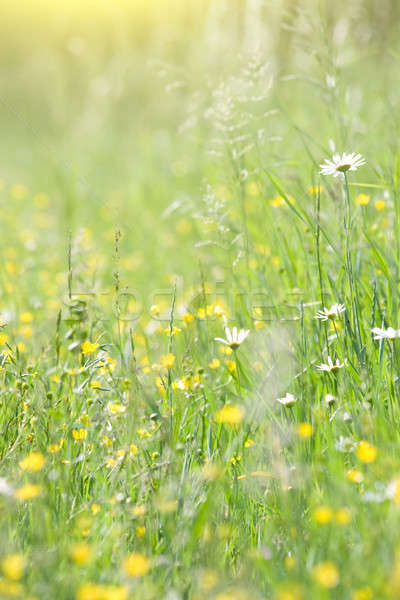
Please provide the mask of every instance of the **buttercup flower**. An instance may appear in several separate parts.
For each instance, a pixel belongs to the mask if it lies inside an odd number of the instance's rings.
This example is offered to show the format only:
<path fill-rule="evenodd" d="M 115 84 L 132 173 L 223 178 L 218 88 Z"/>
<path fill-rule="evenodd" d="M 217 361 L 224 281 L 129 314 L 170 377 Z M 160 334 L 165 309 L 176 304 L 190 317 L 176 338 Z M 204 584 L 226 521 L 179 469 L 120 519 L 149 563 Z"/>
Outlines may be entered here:
<path fill-rule="evenodd" d="M 365 164 L 365 160 L 361 154 L 350 153 L 350 154 L 344 152 L 341 156 L 339 153 L 335 153 L 332 158 L 332 160 L 325 160 L 325 164 L 320 165 L 320 173 L 324 175 L 332 175 L 335 177 L 341 176 L 344 177 L 344 173 L 348 171 L 355 171 L 361 166 Z"/>
<path fill-rule="evenodd" d="M 364 440 L 363 440 L 358 443 L 356 454 L 360 461 L 364 463 L 370 463 L 374 461 L 377 455 L 377 448 L 371 444 Z"/>
<path fill-rule="evenodd" d="M 355 203 L 361 206 L 366 206 L 370 201 L 370 196 L 363 193 L 360 193 L 355 199 Z"/>
<path fill-rule="evenodd" d="M 2 560 L 1 564 L 1 568 L 3 572 L 8 579 L 12 581 L 17 581 L 22 578 L 25 566 L 25 557 L 21 554 L 14 554 L 6 557 Z"/>
<path fill-rule="evenodd" d="M 173 366 L 175 362 L 175 357 L 176 356 L 170 353 L 169 354 L 161 356 L 161 359 L 160 359 L 162 366 L 168 369 L 171 369 Z"/>
<path fill-rule="evenodd" d="M 330 561 L 326 561 L 315 566 L 312 572 L 312 576 L 315 582 L 323 587 L 328 588 L 333 588 L 337 586 L 339 582 L 339 572 L 335 564 Z"/>
<path fill-rule="evenodd" d="M 354 483 L 360 483 L 362 482 L 364 477 L 362 472 L 357 469 L 353 468 L 346 472 L 346 478 L 350 481 Z"/>
<path fill-rule="evenodd" d="M 317 524 L 326 524 L 332 520 L 333 516 L 333 511 L 329 506 L 323 505 L 318 507 L 314 510 L 313 517 Z"/>
<path fill-rule="evenodd" d="M 101 585 L 90 583 L 83 583 L 79 588 L 76 595 L 76 600 L 127 600 L 128 596 L 128 586 Z"/>
<path fill-rule="evenodd" d="M 27 471 L 34 472 L 38 471 L 42 469 L 45 463 L 45 458 L 42 453 L 38 452 L 32 452 L 19 462 L 20 469 Z"/>
<path fill-rule="evenodd" d="M 303 422 L 305 423 L 299 423 L 297 426 L 297 434 L 302 438 L 306 439 L 312 436 L 313 432 L 313 428 L 311 423 Z"/>
<path fill-rule="evenodd" d="M 240 406 L 227 404 L 222 408 L 216 412 L 215 417 L 214 416 L 216 422 L 231 425 L 239 425 L 243 419 L 245 413 L 244 409 Z"/>
<path fill-rule="evenodd" d="M 92 553 L 91 549 L 89 545 L 83 542 L 79 543 L 76 543 L 71 546 L 69 553 L 70 558 L 73 562 L 79 565 L 84 565 L 89 562 L 91 557 Z"/>
<path fill-rule="evenodd" d="M 15 492 L 15 496 L 18 500 L 25 501 L 30 500 L 40 495 L 43 490 L 41 486 L 34 484 L 29 484 L 29 483 L 19 488 Z"/>
<path fill-rule="evenodd" d="M 92 354 L 96 351 L 99 346 L 100 345 L 96 342 L 93 343 L 88 340 L 84 341 L 81 346 L 82 352 L 84 354 Z"/>
<path fill-rule="evenodd" d="M 151 566 L 150 561 L 148 557 L 142 554 L 136 553 L 132 553 L 123 561 L 123 568 L 126 574 L 132 577 L 139 577 L 144 575 L 150 570 Z"/>

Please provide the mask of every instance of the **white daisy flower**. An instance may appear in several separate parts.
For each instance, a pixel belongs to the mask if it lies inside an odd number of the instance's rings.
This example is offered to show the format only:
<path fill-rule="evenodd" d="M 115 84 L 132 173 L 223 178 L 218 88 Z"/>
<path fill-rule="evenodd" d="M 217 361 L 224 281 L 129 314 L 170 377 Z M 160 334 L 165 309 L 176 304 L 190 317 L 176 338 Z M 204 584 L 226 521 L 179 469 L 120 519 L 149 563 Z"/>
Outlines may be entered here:
<path fill-rule="evenodd" d="M 390 499 L 395 499 L 397 504 L 399 497 L 400 499 L 400 479 L 397 477 L 389 483 L 386 489 L 387 497 Z"/>
<path fill-rule="evenodd" d="M 332 360 L 328 355 L 328 362 L 327 364 L 323 363 L 321 365 L 317 365 L 317 368 L 322 371 L 329 372 L 335 372 L 342 368 L 346 365 L 346 361 L 341 363 L 338 358 L 334 364 Z"/>
<path fill-rule="evenodd" d="M 370 491 L 372 490 L 365 491 L 362 495 L 362 502 L 378 503 L 382 503 L 383 502 L 388 498 L 386 489 L 380 489 L 382 490 L 374 491 Z M 378 483 L 376 483 L 374 487 L 378 487 Z"/>
<path fill-rule="evenodd" d="M 332 89 L 335 88 L 336 84 L 336 80 L 334 76 L 327 74 L 325 79 L 326 81 L 327 87 Z"/>
<path fill-rule="evenodd" d="M 374 336 L 374 340 L 392 339 L 400 337 L 400 330 L 395 330 L 394 328 L 390 327 L 386 329 L 376 327 L 372 329 L 372 332 Z"/>
<path fill-rule="evenodd" d="M 342 434 L 336 442 L 335 441 L 335 446 L 337 450 L 343 453 L 353 452 L 356 448 L 356 444 L 352 439 L 348 437 L 343 437 Z"/>
<path fill-rule="evenodd" d="M 338 152 L 332 155 L 332 160 L 325 160 L 325 164 L 320 165 L 320 173 L 323 175 L 332 175 L 336 177 L 340 176 L 344 177 L 344 173 L 348 171 L 355 171 L 366 162 L 362 155 L 353 153 L 349 154 L 344 152 L 341 156 Z"/>
<path fill-rule="evenodd" d="M 8 496 L 12 496 L 14 492 L 14 490 L 10 484 L 2 477 L 0 477 L 0 495 Z"/>
<path fill-rule="evenodd" d="M 289 393 L 286 393 L 285 397 L 279 398 L 276 400 L 284 406 L 286 407 L 290 407 L 294 405 L 296 402 L 297 401 L 293 394 Z"/>
<path fill-rule="evenodd" d="M 232 332 L 227 326 L 225 329 L 226 339 L 220 338 L 215 338 L 215 341 L 218 341 L 224 344 L 229 346 L 232 350 L 236 350 L 242 343 L 246 339 L 250 332 L 250 330 L 238 330 L 237 327 L 233 327 Z"/>
<path fill-rule="evenodd" d="M 328 309 L 324 307 L 323 309 L 318 311 L 314 317 L 316 319 L 321 319 L 322 321 L 326 321 L 329 319 L 334 319 L 338 317 L 342 313 L 346 310 L 345 306 L 342 304 L 338 304 L 336 303 Z"/>
<path fill-rule="evenodd" d="M 335 403 L 337 399 L 334 395 L 327 393 L 325 396 L 325 402 L 327 406 L 329 406 Z"/>

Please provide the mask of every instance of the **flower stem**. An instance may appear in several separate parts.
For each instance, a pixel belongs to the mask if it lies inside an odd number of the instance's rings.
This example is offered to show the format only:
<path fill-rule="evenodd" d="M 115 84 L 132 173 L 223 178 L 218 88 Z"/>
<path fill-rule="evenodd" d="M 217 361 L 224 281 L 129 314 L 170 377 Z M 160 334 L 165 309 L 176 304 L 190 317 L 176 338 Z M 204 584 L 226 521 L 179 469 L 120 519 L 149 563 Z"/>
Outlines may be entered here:
<path fill-rule="evenodd" d="M 344 221 L 345 231 L 345 244 L 346 268 L 348 277 L 352 308 L 353 312 L 353 329 L 357 332 L 359 348 L 359 359 L 361 356 L 362 344 L 359 317 L 359 307 L 358 288 L 356 279 L 354 277 L 352 262 L 351 249 L 351 214 L 350 193 L 347 175 L 344 171 L 346 207 L 346 212 Z"/>

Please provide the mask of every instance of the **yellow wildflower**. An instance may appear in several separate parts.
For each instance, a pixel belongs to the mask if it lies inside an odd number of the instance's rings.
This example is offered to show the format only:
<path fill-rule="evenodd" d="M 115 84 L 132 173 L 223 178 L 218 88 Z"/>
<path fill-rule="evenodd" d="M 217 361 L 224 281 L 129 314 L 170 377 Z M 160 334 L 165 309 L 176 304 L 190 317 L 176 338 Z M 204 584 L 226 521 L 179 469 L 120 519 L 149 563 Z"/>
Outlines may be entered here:
<path fill-rule="evenodd" d="M 313 433 L 313 428 L 311 424 L 309 423 L 306 422 L 298 424 L 297 429 L 298 436 L 305 439 L 311 437 Z"/>
<path fill-rule="evenodd" d="M 179 379 L 172 382 L 172 389 L 176 391 L 177 390 L 179 390 L 184 391 L 186 388 L 186 383 L 184 379 Z"/>
<path fill-rule="evenodd" d="M 377 454 L 377 448 L 366 441 L 362 440 L 358 444 L 356 453 L 359 460 L 364 463 L 369 463 L 373 462 L 376 458 Z"/>
<path fill-rule="evenodd" d="M 218 347 L 220 353 L 225 355 L 227 356 L 232 354 L 233 352 L 233 350 L 228 346 L 224 345 L 220 345 L 219 348 Z"/>
<path fill-rule="evenodd" d="M 1 567 L 4 574 L 9 580 L 13 581 L 17 581 L 22 578 L 25 566 L 25 557 L 21 554 L 13 554 L 4 558 L 1 563 Z"/>
<path fill-rule="evenodd" d="M 131 510 L 132 515 L 136 517 L 143 516 L 146 514 L 146 506 L 144 505 L 138 505 L 134 507 Z"/>
<path fill-rule="evenodd" d="M 326 524 L 331 521 L 333 515 L 333 511 L 332 510 L 329 506 L 320 506 L 314 510 L 313 517 L 317 524 Z"/>
<path fill-rule="evenodd" d="M 355 199 L 355 203 L 361 206 L 366 206 L 370 201 L 370 196 L 363 193 L 360 193 Z"/>
<path fill-rule="evenodd" d="M 73 562 L 79 565 L 84 565 L 88 563 L 92 555 L 91 549 L 89 545 L 83 542 L 81 543 L 77 543 L 72 545 L 69 552 L 70 557 Z"/>
<path fill-rule="evenodd" d="M 216 358 L 215 358 L 208 364 L 209 368 L 214 369 L 218 369 L 220 365 L 220 360 Z"/>
<path fill-rule="evenodd" d="M 29 337 L 28 338 L 33 336 L 33 329 L 30 325 L 26 325 L 19 328 L 18 327 L 17 333 L 18 333 L 25 337 Z"/>
<path fill-rule="evenodd" d="M 32 322 L 34 318 L 32 313 L 28 312 L 22 312 L 20 316 L 20 321 L 23 323 L 28 323 Z"/>
<path fill-rule="evenodd" d="M 274 207 L 279 207 L 285 204 L 285 202 L 284 198 L 280 196 L 277 196 L 270 200 L 270 205 Z"/>
<path fill-rule="evenodd" d="M 76 595 L 76 600 L 128 600 L 128 588 L 125 586 L 103 585 L 99 585 L 91 583 L 85 583 L 80 586 Z"/>
<path fill-rule="evenodd" d="M 42 491 L 42 487 L 39 485 L 31 484 L 27 484 L 15 490 L 15 497 L 19 500 L 23 501 L 30 500 L 38 496 Z"/>
<path fill-rule="evenodd" d="M 36 207 L 40 209 L 44 209 L 48 207 L 50 201 L 49 197 L 46 193 L 41 192 L 37 193 L 33 196 L 33 201 Z"/>
<path fill-rule="evenodd" d="M 204 319 L 207 317 L 211 317 L 213 314 L 213 307 L 212 305 L 208 305 L 204 308 L 205 307 L 200 307 L 197 311 L 197 315 L 199 319 Z"/>
<path fill-rule="evenodd" d="M 137 430 L 138 435 L 143 439 L 144 438 L 149 438 L 153 435 L 151 433 L 144 429 L 141 428 Z"/>
<path fill-rule="evenodd" d="M 126 410 L 126 406 L 123 405 L 119 403 L 115 403 L 109 402 L 107 406 L 108 411 L 113 415 L 123 414 Z"/>
<path fill-rule="evenodd" d="M 221 409 L 217 411 L 214 418 L 216 422 L 225 424 L 230 425 L 236 425 L 240 424 L 244 417 L 245 411 L 241 406 L 227 404 Z"/>
<path fill-rule="evenodd" d="M 169 354 L 161 356 L 161 360 L 160 358 L 161 363 L 164 368 L 171 369 L 173 366 L 175 362 L 176 358 L 174 354 L 169 353 Z"/>
<path fill-rule="evenodd" d="M 15 199 L 20 200 L 24 199 L 28 193 L 28 189 L 25 185 L 21 184 L 13 184 L 10 189 L 11 196 Z"/>
<path fill-rule="evenodd" d="M 180 333 L 181 331 L 180 327 L 174 326 L 172 328 L 168 327 L 163 330 L 166 335 L 171 335 L 174 337 Z"/>
<path fill-rule="evenodd" d="M 374 203 L 375 209 L 378 211 L 383 211 L 386 205 L 385 201 L 381 200 L 376 200 Z"/>
<path fill-rule="evenodd" d="M 338 509 L 335 514 L 335 521 L 340 524 L 343 525 L 350 523 L 352 516 L 351 512 L 348 508 L 344 507 L 339 509 Z"/>
<path fill-rule="evenodd" d="M 55 453 L 59 451 L 62 447 L 64 442 L 64 439 L 60 439 L 59 443 L 50 444 L 48 447 L 48 451 L 51 453 Z"/>
<path fill-rule="evenodd" d="M 166 383 L 162 377 L 158 376 L 157 376 L 155 382 L 158 390 L 163 396 L 166 392 Z M 164 384 L 165 382 L 165 386 Z"/>
<path fill-rule="evenodd" d="M 88 340 L 86 340 L 86 341 L 82 343 L 81 348 L 83 354 L 92 354 L 96 351 L 99 346 L 99 344 L 95 342 L 93 343 Z"/>
<path fill-rule="evenodd" d="M 319 185 L 315 186 L 309 186 L 308 190 L 309 194 L 313 195 L 317 195 L 318 193 L 322 193 L 322 192 L 324 188 L 322 186 L 318 186 Z"/>
<path fill-rule="evenodd" d="M 128 576 L 135 577 L 139 577 L 147 574 L 151 567 L 150 561 L 148 557 L 142 554 L 137 553 L 133 552 L 123 561 L 123 568 L 125 572 Z"/>
<path fill-rule="evenodd" d="M 363 476 L 362 472 L 357 469 L 353 468 L 346 473 L 346 478 L 350 481 L 354 483 L 361 483 L 363 480 Z"/>
<path fill-rule="evenodd" d="M 294 567 L 296 563 L 296 559 L 290 554 L 286 556 L 284 560 L 285 567 L 289 570 L 290 570 Z"/>
<path fill-rule="evenodd" d="M 159 315 L 161 311 L 159 305 L 158 305 L 155 304 L 150 307 L 150 312 L 153 316 L 157 316 Z"/>
<path fill-rule="evenodd" d="M 326 561 L 315 566 L 312 572 L 312 576 L 315 582 L 321 586 L 329 589 L 337 586 L 339 582 L 339 572 L 335 564 L 330 561 Z"/>
<path fill-rule="evenodd" d="M 365 586 L 365 587 L 354 590 L 352 594 L 352 600 L 372 600 L 373 596 L 374 596 L 373 591 L 369 586 Z"/>
<path fill-rule="evenodd" d="M 32 452 L 31 454 L 27 455 L 25 459 L 21 460 L 19 463 L 20 468 L 26 471 L 35 472 L 40 471 L 43 467 L 45 463 L 45 458 L 42 453 L 38 452 Z"/>
<path fill-rule="evenodd" d="M 226 363 L 226 365 L 228 369 L 231 373 L 234 373 L 236 369 L 236 365 L 235 361 L 231 360 L 227 360 Z"/>

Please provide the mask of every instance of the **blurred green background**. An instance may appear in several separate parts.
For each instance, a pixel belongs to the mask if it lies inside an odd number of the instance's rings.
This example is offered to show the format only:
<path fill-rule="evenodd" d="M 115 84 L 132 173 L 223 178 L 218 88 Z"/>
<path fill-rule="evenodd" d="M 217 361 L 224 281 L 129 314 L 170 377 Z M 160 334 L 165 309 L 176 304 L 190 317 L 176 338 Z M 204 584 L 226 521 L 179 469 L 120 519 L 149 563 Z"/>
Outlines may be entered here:
<path fill-rule="evenodd" d="M 316 1 L 215 0 L 104 2 L 18 2 L 3 7 L 0 64 L 0 144 L 2 227 L 1 243 L 5 261 L 18 263 L 12 252 L 25 259 L 18 269 L 20 291 L 37 285 L 35 267 L 60 276 L 41 275 L 48 286 L 65 293 L 68 237 L 89 236 L 89 268 L 76 256 L 75 267 L 86 283 L 96 280 L 99 289 L 112 283 L 115 229 L 122 230 L 120 269 L 123 284 L 148 292 L 160 285 L 169 285 L 171 274 L 181 275 L 188 282 L 200 280 L 199 262 L 211 277 L 215 259 L 203 207 L 208 185 L 215 186 L 229 199 L 239 172 L 258 173 L 263 166 L 276 167 L 296 187 L 291 165 L 305 161 L 310 185 L 315 177 L 316 165 L 329 151 L 328 142 L 333 136 L 338 146 L 367 153 L 372 164 L 375 149 L 383 163 L 382 147 L 389 158 L 398 137 L 398 45 L 399 2 L 386 0 Z M 264 197 L 276 193 L 265 180 Z M 241 212 L 239 200 L 233 196 L 231 205 Z M 332 90 L 327 83 L 327 75 L 336 82 Z"/>

